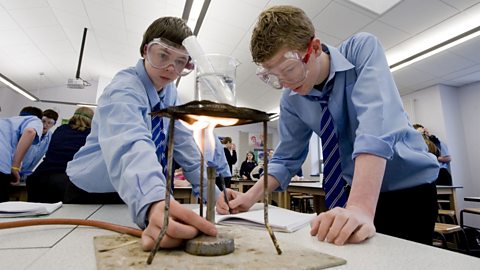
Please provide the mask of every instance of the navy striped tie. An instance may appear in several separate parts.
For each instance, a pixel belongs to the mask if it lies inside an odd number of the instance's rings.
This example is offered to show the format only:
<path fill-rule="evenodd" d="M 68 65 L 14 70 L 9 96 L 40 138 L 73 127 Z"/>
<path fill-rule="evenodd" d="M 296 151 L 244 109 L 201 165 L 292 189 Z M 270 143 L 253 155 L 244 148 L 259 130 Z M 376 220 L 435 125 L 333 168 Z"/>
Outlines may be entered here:
<path fill-rule="evenodd" d="M 167 172 L 166 141 L 166 136 L 164 130 L 163 118 L 155 115 L 156 116 L 152 116 L 152 140 L 154 141 L 156 148 L 156 153 L 162 167 L 162 171 L 165 176 L 167 176 Z M 160 103 L 156 104 L 152 111 L 156 111 L 160 110 Z"/>
<path fill-rule="evenodd" d="M 325 97 L 319 99 L 322 110 L 321 121 L 320 120 L 321 126 L 320 135 L 322 142 L 322 148 L 324 169 L 323 170 L 323 188 L 326 194 L 325 196 L 326 206 L 330 209 L 338 206 L 341 207 L 345 207 L 347 201 L 346 182 L 342 177 L 342 173 L 338 141 L 332 117 L 328 108 L 328 95 L 323 96 Z"/>

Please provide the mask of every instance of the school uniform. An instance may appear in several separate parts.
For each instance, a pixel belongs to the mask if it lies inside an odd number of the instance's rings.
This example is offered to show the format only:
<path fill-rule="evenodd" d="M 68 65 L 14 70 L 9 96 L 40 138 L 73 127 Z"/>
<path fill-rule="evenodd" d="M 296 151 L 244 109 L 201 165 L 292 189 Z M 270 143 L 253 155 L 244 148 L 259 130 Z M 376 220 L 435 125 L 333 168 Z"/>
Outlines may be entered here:
<path fill-rule="evenodd" d="M 6 201 L 10 200 L 8 196 L 11 179 L 12 181 L 11 169 L 14 155 L 20 138 L 27 128 L 32 128 L 36 131 L 36 135 L 32 143 L 33 144 L 37 144 L 42 133 L 43 127 L 42 121 L 36 116 L 17 116 L 13 117 L 0 119 L 0 194 L 0 202 Z"/>
<path fill-rule="evenodd" d="M 52 132 L 48 131 L 45 135 L 42 135 L 40 140 L 38 144 L 32 145 L 28 150 L 22 162 L 22 166 L 20 172 L 22 178 L 32 174 L 35 168 L 43 157 L 47 151 L 50 143 L 51 142 Z"/>
<path fill-rule="evenodd" d="M 285 190 L 290 182 L 291 178 L 301 167 L 308 153 L 309 140 L 313 132 L 319 135 L 322 128 L 320 124 L 321 108 L 318 98 L 329 94 L 328 108 L 332 116 L 338 140 L 343 178 L 350 187 L 352 183 L 355 158 L 361 154 L 372 154 L 386 159 L 386 167 L 377 208 L 375 223 L 377 231 L 420 242 L 431 242 L 431 234 L 436 216 L 436 191 L 434 182 L 438 174 L 438 163 L 435 156 L 429 153 L 421 135 L 413 128 L 403 107 L 401 99 L 392 77 L 382 48 L 377 38 L 369 34 L 359 33 L 346 40 L 337 48 L 324 44 L 324 51 L 330 55 L 330 73 L 322 89 L 314 89 L 306 96 L 299 95 L 289 89 L 284 89 L 280 103 L 279 136 L 280 142 L 269 164 L 268 172 L 280 182 L 279 190 Z M 394 225 L 397 221 L 407 227 L 408 232 L 414 231 L 414 223 L 420 236 L 409 237 Z M 402 201 L 395 202 L 399 207 L 393 208 L 395 201 L 388 198 L 397 198 L 413 194 L 416 197 L 404 197 Z M 423 224 L 423 230 L 418 228 L 418 224 Z M 396 196 L 398 191 L 402 196 Z"/>
<path fill-rule="evenodd" d="M 147 226 L 146 214 L 150 204 L 164 199 L 166 182 L 159 160 L 155 152 L 157 148 L 152 140 L 151 110 L 159 103 L 161 108 L 165 108 L 179 104 L 176 88 L 174 82 L 167 85 L 158 94 L 145 69 L 143 59 L 140 59 L 135 66 L 124 70 L 117 73 L 98 101 L 98 106 L 93 118 L 91 134 L 87 137 L 86 143 L 75 155 L 73 160 L 67 164 L 67 173 L 72 183 L 80 189 L 90 193 L 104 193 L 117 192 L 121 198 L 128 206 L 133 220 L 141 229 Z M 200 164 L 200 152 L 193 139 L 192 132 L 185 127 L 180 121 L 175 121 L 174 142 L 174 159 L 183 169 L 184 175 L 192 184 L 194 195 L 199 196 Z M 163 117 L 164 131 L 168 140 L 168 130 L 171 123 L 169 118 Z M 204 181 L 204 190 L 206 191 L 206 181 Z M 215 196 L 219 195 L 218 188 Z"/>

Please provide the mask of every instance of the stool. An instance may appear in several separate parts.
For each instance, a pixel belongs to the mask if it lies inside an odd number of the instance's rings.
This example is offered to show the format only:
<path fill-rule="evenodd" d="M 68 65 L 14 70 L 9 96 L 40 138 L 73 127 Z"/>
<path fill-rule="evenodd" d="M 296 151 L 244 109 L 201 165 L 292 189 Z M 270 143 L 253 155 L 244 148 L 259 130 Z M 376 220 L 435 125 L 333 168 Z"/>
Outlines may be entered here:
<path fill-rule="evenodd" d="M 303 213 L 307 213 L 307 201 L 311 199 L 312 200 L 313 200 L 313 196 L 311 195 L 306 195 L 303 194 L 299 195 L 295 195 L 291 196 L 291 198 L 298 201 L 299 209 L 299 211 Z M 295 205 L 294 208 L 295 210 Z M 293 203 L 293 200 L 292 201 Z"/>
<path fill-rule="evenodd" d="M 459 243 L 459 239 L 458 234 L 462 234 L 463 238 L 465 242 L 465 250 L 468 255 L 469 253 L 468 240 L 466 235 L 464 231 L 460 225 L 443 223 L 435 223 L 435 227 L 434 232 L 439 235 L 441 239 L 442 245 L 445 249 L 449 249 L 445 235 L 456 233 L 457 237 L 455 241 L 458 249 Z"/>

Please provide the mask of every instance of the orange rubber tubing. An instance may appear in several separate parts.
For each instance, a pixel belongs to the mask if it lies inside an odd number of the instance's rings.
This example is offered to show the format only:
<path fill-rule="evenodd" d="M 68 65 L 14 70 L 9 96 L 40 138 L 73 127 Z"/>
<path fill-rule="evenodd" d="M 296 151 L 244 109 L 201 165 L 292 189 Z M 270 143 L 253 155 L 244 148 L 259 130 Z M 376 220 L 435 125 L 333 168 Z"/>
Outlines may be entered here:
<path fill-rule="evenodd" d="M 135 236 L 140 238 L 142 234 L 142 230 L 135 228 L 115 224 L 101 221 L 94 220 L 74 219 L 70 219 L 54 218 L 50 219 L 30 219 L 17 221 L 7 222 L 0 222 L 0 229 L 6 229 L 11 228 L 31 226 L 40 225 L 73 225 L 88 226 L 95 227 L 129 235 Z"/>

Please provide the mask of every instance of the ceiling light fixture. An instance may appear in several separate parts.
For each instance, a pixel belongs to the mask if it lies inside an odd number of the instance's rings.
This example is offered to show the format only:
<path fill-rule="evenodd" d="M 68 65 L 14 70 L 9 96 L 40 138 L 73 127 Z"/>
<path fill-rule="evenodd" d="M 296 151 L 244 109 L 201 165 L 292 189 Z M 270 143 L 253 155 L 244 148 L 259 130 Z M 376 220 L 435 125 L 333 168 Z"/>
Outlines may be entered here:
<path fill-rule="evenodd" d="M 79 106 L 92 107 L 94 108 L 97 107 L 97 104 L 92 103 L 88 103 L 72 102 L 64 101 L 46 100 L 38 100 L 39 102 L 50 103 L 58 104 L 69 105 Z"/>
<path fill-rule="evenodd" d="M 407 66 L 424 59 L 434 55 L 457 45 L 465 42 L 480 35 L 480 26 L 476 27 L 463 33 L 422 51 L 409 57 L 394 64 L 390 65 L 391 72 L 399 70 Z"/>
<path fill-rule="evenodd" d="M 0 72 L 0 81 L 10 88 L 15 91 L 32 101 L 38 101 L 39 99 L 34 95 L 29 92 L 20 86 L 15 83 L 11 80 L 2 74 Z"/>

